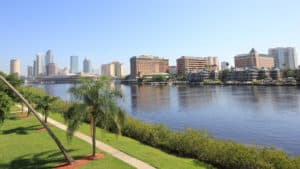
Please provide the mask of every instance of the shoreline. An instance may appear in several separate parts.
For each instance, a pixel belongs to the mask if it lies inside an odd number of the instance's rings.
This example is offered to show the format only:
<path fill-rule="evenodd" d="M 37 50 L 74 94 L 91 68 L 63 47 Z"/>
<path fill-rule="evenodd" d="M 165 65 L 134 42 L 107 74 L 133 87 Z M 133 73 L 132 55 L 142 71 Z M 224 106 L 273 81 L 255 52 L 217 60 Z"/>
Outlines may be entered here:
<path fill-rule="evenodd" d="M 300 87 L 300 83 L 296 83 L 292 82 L 293 83 L 285 82 L 268 83 L 256 82 L 238 82 L 234 81 L 226 83 L 218 82 L 197 82 L 179 81 L 175 82 L 122 82 L 119 84 L 130 85 L 150 85 L 154 86 L 167 85 L 184 85 L 203 86 L 243 86 L 291 86 Z"/>

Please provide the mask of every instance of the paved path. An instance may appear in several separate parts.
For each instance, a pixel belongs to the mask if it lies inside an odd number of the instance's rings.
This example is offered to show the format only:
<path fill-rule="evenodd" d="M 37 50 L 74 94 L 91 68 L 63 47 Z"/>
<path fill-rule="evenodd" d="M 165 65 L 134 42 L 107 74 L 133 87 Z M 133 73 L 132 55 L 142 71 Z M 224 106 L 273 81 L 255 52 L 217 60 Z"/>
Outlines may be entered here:
<path fill-rule="evenodd" d="M 96 140 L 96 147 L 123 161 L 134 167 L 138 169 L 155 169 L 155 168 L 148 164 L 131 156 L 120 151 L 98 140 Z M 65 131 L 67 130 L 67 126 L 51 118 L 48 118 L 48 123 L 49 123 Z M 75 132 L 74 135 L 75 136 L 89 143 L 90 144 L 92 144 L 92 140 L 90 136 L 87 135 L 80 132 Z M 41 114 L 40 116 L 42 116 Z"/>
<path fill-rule="evenodd" d="M 138 169 L 155 169 L 155 168 L 148 164 L 131 156 L 120 151 L 100 141 L 96 140 L 96 146 L 99 150 L 100 149 L 113 156 Z M 67 126 L 53 119 L 48 117 L 48 123 L 49 123 L 65 131 L 67 130 Z M 87 135 L 80 132 L 75 132 L 74 135 L 75 136 L 89 143 L 90 144 L 92 144 L 92 140 L 91 137 Z M 43 115 L 39 114 L 39 115 L 43 120 Z"/>

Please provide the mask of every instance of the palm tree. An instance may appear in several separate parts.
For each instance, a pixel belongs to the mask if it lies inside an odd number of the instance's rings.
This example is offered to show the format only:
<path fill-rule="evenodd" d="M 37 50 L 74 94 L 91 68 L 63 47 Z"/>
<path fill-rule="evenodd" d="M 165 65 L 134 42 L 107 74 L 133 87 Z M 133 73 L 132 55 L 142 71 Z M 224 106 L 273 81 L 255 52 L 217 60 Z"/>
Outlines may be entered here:
<path fill-rule="evenodd" d="M 27 88 L 21 88 L 20 92 L 21 92 L 22 95 L 26 98 L 30 105 L 32 105 L 35 101 L 37 97 L 31 92 L 27 91 Z M 27 118 L 30 114 L 30 111 L 28 107 L 27 114 Z M 23 108 L 23 102 L 21 102 L 22 106 L 22 110 Z M 23 110 L 22 111 L 23 113 Z"/>
<path fill-rule="evenodd" d="M 22 87 L 20 91 L 22 95 L 26 98 L 30 105 L 33 106 L 39 101 L 40 97 L 40 96 L 44 96 L 49 95 L 42 89 L 36 88 L 29 86 L 27 87 Z M 28 107 L 27 117 L 28 116 L 29 116 L 31 111 L 30 111 Z"/>
<path fill-rule="evenodd" d="M 64 156 L 68 163 L 70 163 L 70 164 L 74 162 L 73 158 L 69 155 L 64 147 L 61 143 L 60 141 L 52 131 L 47 125 L 48 124 L 44 123 L 38 114 L 39 113 L 35 111 L 25 98 L 21 95 L 19 91 L 4 78 L 0 72 L 0 79 L 8 88 L 10 90 L 17 95 L 29 109 L 37 119 L 46 129 L 48 133 L 53 140 L 56 144 L 60 150 L 61 152 Z M 7 113 L 7 109 L 2 109 L 1 112 Z M 0 87 L 2 84 L 3 83 L 0 83 Z M 1 117 L 4 117 L 2 114 Z"/>
<path fill-rule="evenodd" d="M 115 101 L 116 98 L 121 98 L 122 96 L 120 91 L 116 89 L 111 87 L 111 80 L 107 77 L 104 76 L 97 80 L 90 80 L 82 79 L 79 86 L 70 88 L 70 92 L 78 102 L 73 103 L 73 104 L 68 110 L 65 114 L 64 117 L 68 125 L 68 135 L 72 136 L 74 132 L 79 126 L 83 122 L 87 119 L 89 120 L 91 128 L 92 146 L 93 153 L 92 154 L 94 157 L 96 154 L 96 125 L 109 130 L 117 134 L 121 134 L 121 127 L 124 122 L 125 115 L 124 111 L 120 109 L 117 105 Z"/>
<path fill-rule="evenodd" d="M 47 123 L 47 119 L 51 108 L 51 105 L 59 98 L 47 95 L 45 96 L 40 96 L 38 100 L 37 98 L 37 104 L 36 108 L 41 111 L 44 115 L 44 122 Z"/>

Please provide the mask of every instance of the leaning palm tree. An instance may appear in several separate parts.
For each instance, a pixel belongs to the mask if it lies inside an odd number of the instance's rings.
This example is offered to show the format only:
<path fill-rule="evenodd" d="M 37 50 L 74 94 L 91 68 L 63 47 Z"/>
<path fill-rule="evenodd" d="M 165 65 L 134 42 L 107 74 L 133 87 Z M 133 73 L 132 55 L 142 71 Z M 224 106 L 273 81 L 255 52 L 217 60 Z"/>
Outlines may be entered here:
<path fill-rule="evenodd" d="M 7 80 L 6 79 L 0 71 L 0 82 L 1 80 L 4 84 L 4 86 L 1 82 L 0 85 L 2 87 L 7 86 L 9 90 L 17 95 L 29 109 L 37 119 L 45 128 L 50 136 L 56 144 L 67 161 L 70 164 L 74 162 L 73 158 L 70 156 L 60 141 L 52 131 L 47 125 L 48 124 L 44 123 L 38 114 L 28 102 L 12 84 Z M 5 108 L 5 106 L 4 105 L 2 110 L 1 108 L 1 114 L 3 114 L 0 118 L 4 117 L 3 118 L 4 121 L 5 115 L 4 113 L 7 113 L 9 109 Z M 4 104 L 7 105 L 9 104 Z"/>
<path fill-rule="evenodd" d="M 42 112 L 44 116 L 44 122 L 47 123 L 48 116 L 50 111 L 51 105 L 59 98 L 47 95 L 46 96 L 42 96 L 37 99 L 37 103 L 36 108 Z"/>
<path fill-rule="evenodd" d="M 125 113 L 117 105 L 115 99 L 122 97 L 121 92 L 116 89 L 111 87 L 111 80 L 107 77 L 104 76 L 97 80 L 90 80 L 82 79 L 79 86 L 70 88 L 70 92 L 78 102 L 73 103 L 65 114 L 64 117 L 68 125 L 68 135 L 72 136 L 74 132 L 79 126 L 83 122 L 87 119 L 90 123 L 91 128 L 92 146 L 92 155 L 95 156 L 96 154 L 96 125 L 109 130 L 117 134 L 121 134 L 121 127 L 124 122 Z"/>

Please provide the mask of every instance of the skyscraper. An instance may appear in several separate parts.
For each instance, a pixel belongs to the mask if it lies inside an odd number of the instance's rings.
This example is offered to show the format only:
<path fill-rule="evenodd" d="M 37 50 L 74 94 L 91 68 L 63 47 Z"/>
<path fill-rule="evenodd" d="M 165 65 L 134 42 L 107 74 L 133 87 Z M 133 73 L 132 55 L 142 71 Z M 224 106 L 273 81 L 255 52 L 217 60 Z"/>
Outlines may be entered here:
<path fill-rule="evenodd" d="M 71 56 L 70 59 L 70 73 L 78 73 L 79 72 L 78 67 L 79 62 L 78 61 L 78 56 Z"/>
<path fill-rule="evenodd" d="M 28 66 L 27 69 L 27 77 L 28 79 L 32 79 L 33 77 L 33 67 L 32 66 Z"/>
<path fill-rule="evenodd" d="M 48 64 L 47 64 L 46 68 L 47 72 L 46 70 L 47 73 L 47 76 L 52 76 L 56 74 L 56 72 L 57 72 L 55 63 L 50 63 Z"/>
<path fill-rule="evenodd" d="M 37 77 L 37 63 L 35 59 L 33 62 L 33 77 Z"/>
<path fill-rule="evenodd" d="M 274 57 L 275 64 L 275 68 L 276 67 L 280 69 L 295 69 L 297 66 L 297 57 L 295 48 L 289 47 L 283 48 L 285 47 L 279 47 L 275 48 L 270 48 L 269 51 L 269 55 Z"/>
<path fill-rule="evenodd" d="M 91 73 L 91 64 L 90 59 L 89 61 L 86 57 L 83 62 L 83 72 L 86 73 Z"/>
<path fill-rule="evenodd" d="M 54 56 L 52 51 L 50 50 L 49 49 L 46 53 L 45 59 L 45 63 L 46 67 L 49 63 L 54 63 L 53 60 Z"/>
<path fill-rule="evenodd" d="M 45 65 L 45 55 L 42 53 L 38 53 L 36 56 L 36 66 L 37 76 L 42 75 L 46 74 L 45 73 L 46 66 Z"/>
<path fill-rule="evenodd" d="M 12 59 L 10 62 L 10 74 L 17 74 L 19 77 L 20 73 L 20 61 L 17 59 Z"/>

